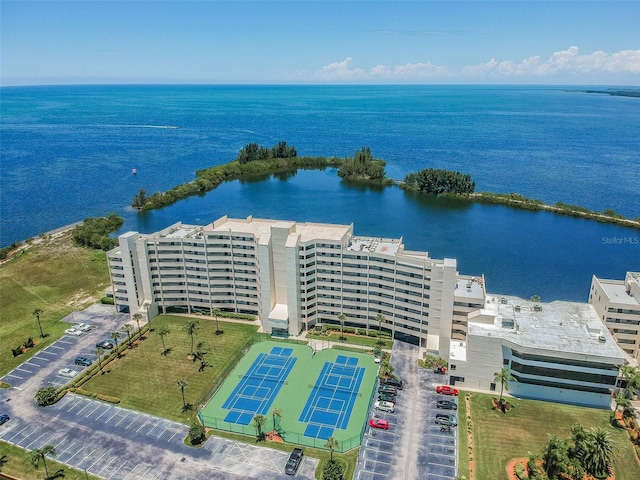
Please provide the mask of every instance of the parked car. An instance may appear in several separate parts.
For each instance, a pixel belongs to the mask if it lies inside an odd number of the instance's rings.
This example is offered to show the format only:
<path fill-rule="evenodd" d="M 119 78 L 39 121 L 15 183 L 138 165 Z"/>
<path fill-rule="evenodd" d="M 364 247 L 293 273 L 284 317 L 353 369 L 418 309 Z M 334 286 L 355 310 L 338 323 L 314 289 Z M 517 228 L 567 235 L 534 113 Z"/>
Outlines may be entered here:
<path fill-rule="evenodd" d="M 65 332 L 66 334 L 74 336 L 81 336 L 85 333 L 84 332 L 74 327 L 72 327 L 65 330 Z"/>
<path fill-rule="evenodd" d="M 86 357 L 81 356 L 77 356 L 74 361 L 75 365 L 86 366 L 90 366 L 92 363 L 92 361 Z"/>
<path fill-rule="evenodd" d="M 2 425 L 10 420 L 10 418 L 8 414 L 3 414 L 5 413 L 1 414 L 0 415 L 0 425 Z"/>
<path fill-rule="evenodd" d="M 457 410 L 458 406 L 456 405 L 458 404 L 453 401 L 447 400 L 441 400 L 436 402 L 436 407 L 440 409 L 453 410 Z"/>
<path fill-rule="evenodd" d="M 394 403 L 382 401 L 376 401 L 374 404 L 374 408 L 378 410 L 392 413 L 395 411 L 395 407 Z"/>
<path fill-rule="evenodd" d="M 436 386 L 436 392 L 441 394 L 457 396 L 459 393 L 458 389 L 452 387 L 447 385 Z"/>
<path fill-rule="evenodd" d="M 449 426 L 457 426 L 458 422 L 457 421 L 457 415 L 451 414 L 452 415 L 446 414 L 437 414 L 436 416 L 435 423 L 440 425 Z"/>
<path fill-rule="evenodd" d="M 78 372 L 69 368 L 63 368 L 57 373 L 61 376 L 69 378 L 73 378 L 78 375 Z"/>
<path fill-rule="evenodd" d="M 386 420 L 377 418 L 373 418 L 368 421 L 370 427 L 380 429 L 388 430 L 389 428 L 389 424 Z"/>
<path fill-rule="evenodd" d="M 443 366 L 436 366 L 434 369 L 434 373 L 441 374 L 446 374 L 447 368 Z"/>
<path fill-rule="evenodd" d="M 97 348 L 110 349 L 114 348 L 114 345 L 111 340 L 104 340 L 95 344 Z"/>
<path fill-rule="evenodd" d="M 299 466 L 302 461 L 304 454 L 302 448 L 295 448 L 290 455 L 284 470 L 286 475 L 295 475 L 296 472 Z"/>
<path fill-rule="evenodd" d="M 383 379 L 381 382 L 382 385 L 387 385 L 392 386 L 402 391 L 403 381 L 397 378 L 389 378 L 387 379 Z"/>
<path fill-rule="evenodd" d="M 377 399 L 378 401 L 389 402 L 394 404 L 394 406 L 396 402 L 396 398 L 394 395 L 388 394 L 380 394 Z"/>
<path fill-rule="evenodd" d="M 85 323 L 78 323 L 74 325 L 74 329 L 75 328 L 84 332 L 87 332 L 91 330 L 93 326 Z"/>
<path fill-rule="evenodd" d="M 384 394 L 397 395 L 397 389 L 394 387 L 386 385 L 385 385 L 378 387 L 378 393 L 380 394 Z"/>

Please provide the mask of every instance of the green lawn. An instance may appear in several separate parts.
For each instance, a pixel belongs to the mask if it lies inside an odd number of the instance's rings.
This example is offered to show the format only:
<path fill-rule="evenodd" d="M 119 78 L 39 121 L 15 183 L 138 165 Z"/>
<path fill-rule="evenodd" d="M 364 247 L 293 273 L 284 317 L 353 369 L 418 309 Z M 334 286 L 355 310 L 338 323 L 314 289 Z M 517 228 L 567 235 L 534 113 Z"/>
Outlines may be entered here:
<path fill-rule="evenodd" d="M 571 425 L 579 423 L 588 428 L 599 426 L 606 428 L 616 443 L 618 450 L 614 464 L 616 480 L 632 480 L 640 478 L 640 467 L 636 461 L 634 453 L 626 432 L 611 427 L 609 423 L 610 411 L 571 406 L 531 400 L 508 399 L 515 407 L 506 414 L 492 409 L 491 395 L 474 393 L 471 396 L 471 417 L 473 441 L 472 457 L 475 465 L 475 475 L 478 480 L 506 478 L 506 465 L 512 458 L 527 457 L 531 454 L 541 454 L 550 434 L 562 438 L 569 438 Z M 462 394 L 459 401 L 460 435 L 460 474 L 469 478 L 466 412 L 464 398 Z"/>
<path fill-rule="evenodd" d="M 70 233 L 60 238 L 45 241 L 28 249 L 0 267 L 0 316 L 3 325 L 0 331 L 0 375 L 4 375 L 36 352 L 62 336 L 68 326 L 58 321 L 76 309 L 82 309 L 93 303 L 104 295 L 104 289 L 110 285 L 105 252 L 71 246 Z M 30 335 L 38 343 L 35 348 L 29 349 L 26 353 L 13 358 L 11 350 L 26 341 Z M 49 335 L 44 339 L 40 339 L 40 334 L 36 318 L 31 314 L 36 308 L 44 311 L 41 321 L 44 332 Z"/>
<path fill-rule="evenodd" d="M 9 475 L 20 478 L 22 480 L 41 480 L 45 475 L 45 470 L 41 461 L 38 470 L 33 466 L 30 459 L 30 452 L 4 442 L 0 442 L 0 471 Z M 52 478 L 58 471 L 63 470 L 63 475 L 59 477 L 68 480 L 98 480 L 98 478 L 91 475 L 85 476 L 85 473 L 61 464 L 52 459 L 47 459 L 47 466 Z"/>
<path fill-rule="evenodd" d="M 125 350 L 123 357 L 105 367 L 108 373 L 96 376 L 82 386 L 82 390 L 121 398 L 121 406 L 190 424 L 195 420 L 195 408 L 209 398 L 213 387 L 223 374 L 235 363 L 237 354 L 257 332 L 257 326 L 226 322 L 219 324 L 225 334 L 215 336 L 215 321 L 205 317 L 199 320 L 200 328 L 195 337 L 195 342 L 204 341 L 207 345 L 205 358 L 210 365 L 200 372 L 200 362 L 187 359 L 190 352 L 190 338 L 182 329 L 188 319 L 179 316 L 165 315 L 154 318 L 151 325 L 157 331 L 162 326 L 169 328 L 170 332 L 164 339 L 170 353 L 162 355 L 163 348 L 160 336 L 152 332 L 137 346 L 130 350 Z M 183 413 L 181 392 L 176 383 L 179 379 L 185 379 L 188 385 L 185 389 L 185 400 L 195 407 L 191 410 Z"/>

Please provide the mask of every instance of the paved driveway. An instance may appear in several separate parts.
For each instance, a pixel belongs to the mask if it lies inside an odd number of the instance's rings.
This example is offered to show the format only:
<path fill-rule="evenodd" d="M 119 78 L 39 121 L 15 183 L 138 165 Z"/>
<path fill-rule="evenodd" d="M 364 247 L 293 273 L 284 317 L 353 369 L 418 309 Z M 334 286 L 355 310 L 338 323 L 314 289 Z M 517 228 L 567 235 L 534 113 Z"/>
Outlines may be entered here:
<path fill-rule="evenodd" d="M 435 385 L 444 380 L 443 376 L 417 367 L 418 347 L 402 342 L 394 341 L 392 361 L 396 373 L 404 382 L 403 389 L 398 392 L 395 413 L 370 413 L 387 419 L 391 425 L 389 431 L 384 431 L 368 429 L 364 438 L 354 478 L 358 480 L 423 480 L 452 480 L 456 477 L 457 441 L 457 428 L 450 433 L 441 431 L 439 426 L 435 424 L 435 416 L 438 412 L 435 406 L 437 399 L 444 397 L 435 393 Z"/>
<path fill-rule="evenodd" d="M 253 478 L 266 480 L 292 478 L 282 473 L 289 453 L 241 443 L 217 437 L 210 438 L 202 448 L 187 447 L 183 442 L 190 428 L 185 425 L 69 393 L 58 403 L 49 407 L 38 407 L 33 397 L 41 385 L 55 381 L 59 369 L 69 365 L 78 354 L 85 355 L 98 338 L 105 336 L 105 331 L 92 332 L 92 336 L 68 339 L 64 337 L 29 361 L 14 370 L 5 381 L 19 385 L 7 390 L 0 390 L 0 408 L 11 416 L 11 420 L 0 427 L 0 440 L 31 450 L 50 444 L 56 446 L 57 461 L 102 478 L 117 480 L 148 480 L 152 479 L 173 480 L 215 479 L 228 480 Z M 102 320 L 106 331 L 114 331 L 122 320 L 102 316 L 100 312 L 93 317 L 86 311 L 74 320 L 97 325 Z M 296 477 L 312 480 L 318 463 L 317 459 L 305 457 Z M 59 345 L 60 350 L 50 348 Z"/>

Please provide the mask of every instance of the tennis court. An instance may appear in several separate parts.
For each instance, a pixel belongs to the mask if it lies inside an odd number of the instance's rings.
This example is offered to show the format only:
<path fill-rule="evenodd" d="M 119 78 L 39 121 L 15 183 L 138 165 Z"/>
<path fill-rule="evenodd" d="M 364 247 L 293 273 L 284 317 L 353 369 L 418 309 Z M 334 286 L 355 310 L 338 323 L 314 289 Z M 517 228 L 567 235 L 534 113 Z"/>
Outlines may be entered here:
<path fill-rule="evenodd" d="M 290 356 L 293 352 L 292 348 L 273 347 L 267 355 L 261 352 L 223 405 L 229 412 L 225 418 L 226 422 L 248 425 L 257 414 L 265 415 L 268 411 L 294 365 L 297 359 Z"/>
<path fill-rule="evenodd" d="M 262 432 L 274 432 L 286 442 L 323 448 L 328 438 L 333 437 L 341 443 L 338 451 L 345 451 L 358 446 L 367 421 L 367 414 L 374 392 L 378 367 L 372 354 L 328 349 L 315 352 L 307 345 L 266 341 L 252 346 L 210 400 L 199 408 L 199 416 L 204 425 L 208 427 L 250 435 L 256 435 L 255 419 L 257 414 L 263 417 Z"/>
<path fill-rule="evenodd" d="M 308 424 L 303 435 L 310 437 L 326 440 L 333 436 L 335 428 L 346 429 L 361 385 L 365 369 L 358 366 L 358 358 L 339 355 L 334 362 L 325 362 L 325 363 L 315 384 L 311 386 L 312 390 L 298 421 Z"/>

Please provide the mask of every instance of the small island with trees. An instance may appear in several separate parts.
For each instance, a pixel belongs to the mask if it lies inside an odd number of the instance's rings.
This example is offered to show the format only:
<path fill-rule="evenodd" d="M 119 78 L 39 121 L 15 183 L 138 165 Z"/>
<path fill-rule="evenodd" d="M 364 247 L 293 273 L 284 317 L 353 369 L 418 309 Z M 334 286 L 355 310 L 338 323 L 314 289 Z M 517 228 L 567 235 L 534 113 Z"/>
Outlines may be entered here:
<path fill-rule="evenodd" d="M 176 186 L 165 192 L 158 192 L 148 196 L 144 189 L 140 189 L 132 201 L 132 207 L 144 211 L 162 208 L 194 195 L 203 195 L 219 186 L 223 182 L 260 177 L 266 175 L 285 173 L 295 173 L 299 169 L 316 169 L 337 168 L 337 175 L 344 180 L 387 186 L 397 185 L 407 191 L 414 191 L 434 196 L 454 198 L 474 202 L 505 205 L 515 208 L 534 210 L 544 210 L 549 212 L 604 222 L 640 230 L 640 217 L 631 219 L 618 214 L 611 209 L 606 209 L 601 213 L 582 207 L 563 203 L 547 204 L 540 200 L 527 198 L 517 193 L 474 192 L 476 185 L 469 174 L 450 170 L 429 168 L 407 174 L 403 181 L 388 179 L 385 171 L 386 161 L 374 158 L 369 147 L 363 147 L 348 158 L 328 157 L 299 157 L 296 148 L 281 140 L 277 145 L 270 148 L 253 143 L 249 143 L 242 148 L 235 160 L 228 163 L 196 171 L 196 180 Z"/>

